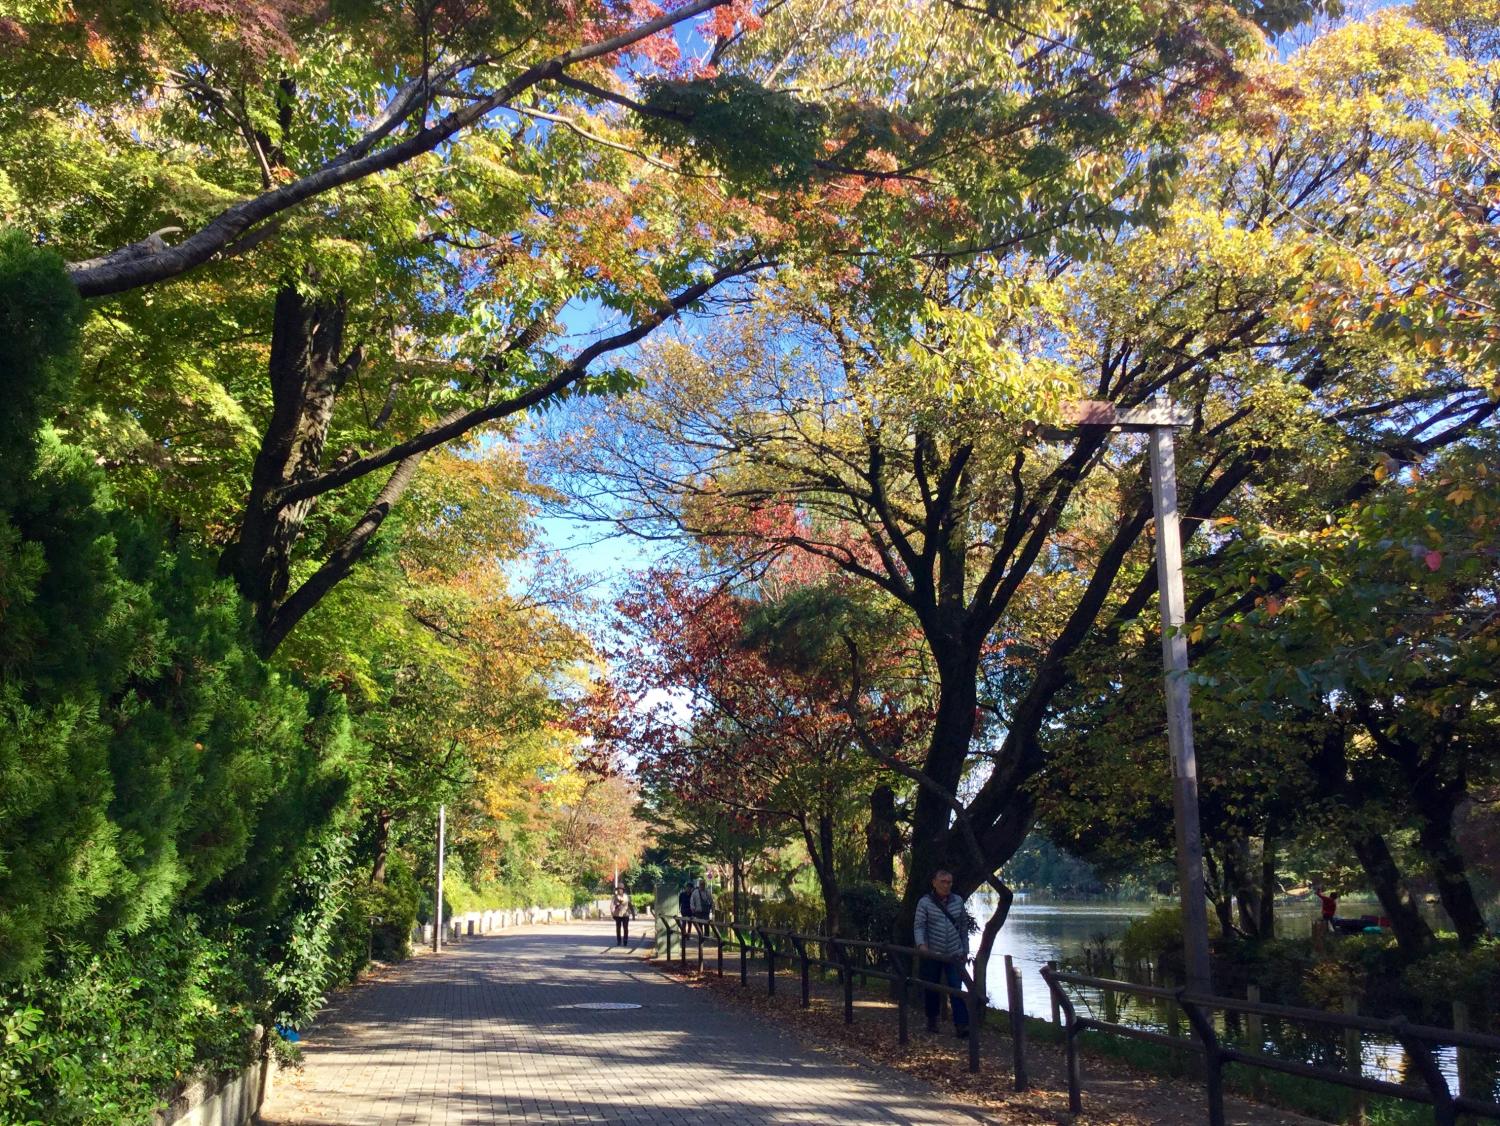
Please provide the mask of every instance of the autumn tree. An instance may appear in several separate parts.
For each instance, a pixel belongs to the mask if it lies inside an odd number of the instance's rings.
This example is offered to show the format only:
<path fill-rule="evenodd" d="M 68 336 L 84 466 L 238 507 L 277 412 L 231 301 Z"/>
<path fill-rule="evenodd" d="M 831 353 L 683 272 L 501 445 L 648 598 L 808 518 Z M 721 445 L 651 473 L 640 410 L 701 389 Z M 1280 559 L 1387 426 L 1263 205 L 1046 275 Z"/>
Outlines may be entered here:
<path fill-rule="evenodd" d="M 789 841 L 791 829 L 785 821 L 770 814 L 728 807 L 710 798 L 694 799 L 680 794 L 668 780 L 658 783 L 649 777 L 643 780 L 641 814 L 651 830 L 655 847 L 686 868 L 698 863 L 722 866 L 728 870 L 730 886 L 729 917 L 734 922 L 746 923 L 745 897 L 748 883 L 756 864 Z"/>
<path fill-rule="evenodd" d="M 1263 524 L 1247 531 L 1232 557 L 1235 578 L 1223 582 L 1232 609 L 1214 622 L 1207 667 L 1221 680 L 1214 689 L 1246 705 L 1270 699 L 1289 701 L 1316 715 L 1331 729 L 1320 772 L 1319 796 L 1342 804 L 1356 820 L 1369 805 L 1387 811 L 1380 824 L 1411 826 L 1443 906 L 1464 945 L 1489 934 L 1456 834 L 1460 808 L 1493 779 L 1495 656 L 1495 574 L 1494 433 L 1490 430 L 1432 459 L 1390 473 L 1384 464 L 1374 467 L 1381 485 L 1319 527 L 1292 529 Z M 1370 872 L 1385 906 L 1391 898 L 1386 879 Z"/>
<path fill-rule="evenodd" d="M 245 4 L 238 27 L 168 4 L 124 18 L 107 6 L 7 23 L 8 34 L 37 48 L 13 59 L 3 81 L 36 105 L 8 134 L 6 220 L 74 255 L 127 242 L 72 264 L 74 284 L 96 303 L 86 398 L 74 408 L 101 460 L 125 471 L 140 490 L 191 482 L 183 523 L 223 548 L 222 566 L 255 610 L 263 655 L 273 652 L 305 613 L 353 571 L 432 449 L 571 393 L 619 389 L 618 377 L 593 366 L 759 262 L 756 217 L 709 180 L 686 178 L 652 155 L 629 120 L 596 111 L 604 86 L 628 85 L 634 74 L 690 75 L 671 29 L 705 13 L 704 35 L 730 35 L 749 14 L 719 0 L 700 0 L 644 21 L 608 4 L 521 10 L 504 4 L 346 11 L 322 23 L 300 4 Z M 549 346 L 561 332 L 555 318 L 567 303 L 594 303 L 618 316 L 614 330 L 576 350 Z M 65 77 L 73 72 L 92 96 L 75 99 Z M 125 233 L 153 223 L 164 229 L 143 240 Z M 162 291 L 140 287 L 183 277 Z"/>
<path fill-rule="evenodd" d="M 870 762 L 860 753 L 846 710 L 844 686 L 782 660 L 747 636 L 747 620 L 757 607 L 743 595 L 687 575 L 656 571 L 645 574 L 619 606 L 629 634 L 615 672 L 617 689 L 630 702 L 624 729 L 616 738 L 636 756 L 638 772 L 654 789 L 670 788 L 691 802 L 716 804 L 729 815 L 786 823 L 800 836 L 818 880 L 831 934 L 841 927 L 838 839 L 841 825 L 849 821 L 873 785 Z"/>
<path fill-rule="evenodd" d="M 1428 457 L 1485 427 L 1496 409 L 1471 367 L 1409 340 L 1395 347 L 1380 325 L 1320 296 L 1322 279 L 1385 284 L 1360 267 L 1365 244 L 1389 228 L 1360 202 L 1416 165 L 1447 161 L 1441 94 L 1457 71 L 1442 39 L 1390 12 L 1326 35 L 1291 60 L 1246 60 L 1247 85 L 1199 99 L 1200 109 L 1222 101 L 1221 129 L 1185 148 L 1176 197 L 1149 228 L 1128 220 L 1151 194 L 1141 183 L 1117 205 L 1117 231 L 1029 245 L 931 261 L 882 245 L 876 281 L 873 259 L 824 272 L 783 270 L 751 317 L 652 350 L 647 394 L 601 416 L 586 448 L 565 445 L 562 463 L 587 474 L 597 515 L 648 532 L 680 528 L 701 539 L 759 537 L 765 549 L 812 553 L 907 608 L 936 669 L 938 697 L 913 815 L 913 871 L 954 867 L 963 891 L 990 877 L 1028 832 L 1036 812 L 1030 780 L 1046 763 L 1043 735 L 1080 644 L 1139 619 L 1155 597 L 1155 575 L 1143 535 L 1151 516 L 1142 448 L 1093 430 L 1052 441 L 1062 401 L 1079 396 L 1132 406 L 1166 393 L 1194 419 L 1181 438 L 1179 465 L 1188 552 L 1208 557 L 1224 545 L 1207 520 L 1226 511 L 1291 510 L 1302 504 L 1351 503 L 1373 486 L 1367 467 L 1384 455 L 1403 462 Z M 761 528 L 760 515 L 792 504 L 802 521 Z M 1004 675 L 986 680 L 980 672 L 997 657 Z"/>

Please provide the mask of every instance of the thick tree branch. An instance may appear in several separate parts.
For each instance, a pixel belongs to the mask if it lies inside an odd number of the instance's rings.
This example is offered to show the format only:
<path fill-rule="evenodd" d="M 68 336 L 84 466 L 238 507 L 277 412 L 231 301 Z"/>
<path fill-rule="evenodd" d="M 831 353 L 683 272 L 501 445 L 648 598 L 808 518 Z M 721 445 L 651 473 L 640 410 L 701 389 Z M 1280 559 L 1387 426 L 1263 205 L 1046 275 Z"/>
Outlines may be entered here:
<path fill-rule="evenodd" d="M 256 225 L 318 195 L 373 174 L 394 168 L 434 149 L 540 82 L 561 77 L 568 66 L 617 52 L 696 15 L 722 5 L 728 0 L 691 0 L 687 4 L 601 42 L 578 47 L 531 66 L 498 89 L 455 110 L 399 142 L 374 151 L 374 146 L 426 105 L 427 81 L 416 78 L 399 92 L 360 140 L 313 172 L 283 186 L 231 206 L 192 235 L 173 247 L 154 247 L 149 240 L 124 247 L 103 256 L 70 264 L 69 275 L 83 297 L 96 297 L 122 292 L 175 277 L 206 263 Z"/>
<path fill-rule="evenodd" d="M 773 266 L 773 261 L 743 260 L 715 272 L 710 278 L 690 286 L 632 328 L 589 345 L 549 380 L 515 397 L 445 417 L 439 424 L 397 445 L 356 460 L 311 479 L 283 488 L 274 497 L 274 503 L 282 506 L 329 492 L 379 469 L 444 444 L 484 424 L 502 419 L 546 402 L 585 377 L 592 362 L 603 355 L 626 348 L 642 340 L 663 323 L 697 301 L 726 280 Z"/>
<path fill-rule="evenodd" d="M 399 463 L 368 509 L 319 568 L 276 609 L 261 633 L 260 649 L 262 657 L 269 657 L 301 619 L 349 573 L 364 554 L 373 538 L 409 487 L 425 454 L 417 453 Z"/>

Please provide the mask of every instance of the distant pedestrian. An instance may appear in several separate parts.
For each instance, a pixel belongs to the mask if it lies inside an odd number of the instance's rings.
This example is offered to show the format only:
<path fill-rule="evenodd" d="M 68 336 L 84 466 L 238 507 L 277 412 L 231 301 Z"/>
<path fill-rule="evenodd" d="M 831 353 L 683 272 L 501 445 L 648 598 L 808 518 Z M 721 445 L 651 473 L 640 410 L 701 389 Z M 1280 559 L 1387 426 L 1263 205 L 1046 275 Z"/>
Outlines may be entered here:
<path fill-rule="evenodd" d="M 710 918 L 714 906 L 712 894 L 705 880 L 700 878 L 691 894 L 690 905 L 691 913 L 694 918 L 705 921 Z"/>
<path fill-rule="evenodd" d="M 969 920 L 962 897 L 952 893 L 953 875 L 941 868 L 933 876 L 930 890 L 918 900 L 914 924 L 915 945 L 920 954 L 929 956 L 922 959 L 920 974 L 923 980 L 957 989 L 962 987 L 961 962 L 967 959 Z M 969 1036 L 969 1017 L 964 999 L 956 993 L 950 995 L 956 1036 L 962 1038 Z M 924 994 L 927 1030 L 935 1033 L 942 1006 L 942 994 L 929 988 Z"/>
<path fill-rule="evenodd" d="M 624 888 L 618 885 L 614 889 L 611 905 L 611 914 L 615 921 L 617 946 L 626 946 L 629 942 L 629 923 L 634 914 L 634 906 Z"/>
<path fill-rule="evenodd" d="M 692 908 L 691 904 L 694 887 L 692 881 L 688 880 L 683 886 L 678 897 L 679 916 L 684 919 L 692 918 Z"/>

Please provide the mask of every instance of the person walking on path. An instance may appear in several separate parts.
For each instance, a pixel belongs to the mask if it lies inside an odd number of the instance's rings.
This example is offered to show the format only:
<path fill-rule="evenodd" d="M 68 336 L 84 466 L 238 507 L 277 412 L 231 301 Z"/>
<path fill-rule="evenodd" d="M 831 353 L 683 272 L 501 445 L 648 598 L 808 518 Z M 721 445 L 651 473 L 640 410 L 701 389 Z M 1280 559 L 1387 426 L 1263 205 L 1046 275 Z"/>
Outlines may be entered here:
<path fill-rule="evenodd" d="M 700 878 L 692 892 L 690 904 L 691 913 L 694 918 L 705 921 L 710 918 L 713 908 L 713 900 L 711 892 L 704 879 Z"/>
<path fill-rule="evenodd" d="M 633 904 L 623 887 L 616 885 L 614 889 L 611 906 L 611 912 L 616 928 L 616 946 L 626 946 L 629 942 L 629 922 L 634 913 Z"/>
<path fill-rule="evenodd" d="M 961 989 L 962 979 L 958 961 L 938 961 L 933 959 L 966 959 L 968 952 L 968 917 L 962 897 L 952 893 L 953 877 L 949 871 L 940 869 L 933 875 L 930 892 L 924 894 L 917 904 L 914 925 L 915 945 L 922 958 L 920 976 L 927 982 Z M 950 994 L 956 1035 L 962 1039 L 969 1034 L 969 1019 L 965 1000 L 957 994 Z M 928 988 L 924 993 L 927 1031 L 936 1032 L 943 994 Z"/>

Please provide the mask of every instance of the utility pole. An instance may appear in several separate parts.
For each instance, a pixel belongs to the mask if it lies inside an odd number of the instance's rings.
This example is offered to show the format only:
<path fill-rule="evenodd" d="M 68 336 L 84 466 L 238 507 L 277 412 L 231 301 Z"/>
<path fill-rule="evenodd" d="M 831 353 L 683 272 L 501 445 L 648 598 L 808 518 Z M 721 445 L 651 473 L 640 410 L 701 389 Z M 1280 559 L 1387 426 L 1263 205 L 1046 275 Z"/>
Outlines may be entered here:
<path fill-rule="evenodd" d="M 444 877 L 446 816 L 445 805 L 440 804 L 438 821 L 435 902 L 435 922 L 433 938 L 433 949 L 435 953 L 441 952 L 442 946 L 443 912 L 443 881 Z"/>
<path fill-rule="evenodd" d="M 1172 766 L 1174 819 L 1186 967 L 1186 989 L 1189 994 L 1208 995 L 1211 991 L 1206 905 L 1203 878 L 1203 850 L 1199 818 L 1198 782 L 1192 723 L 1186 638 L 1182 634 L 1185 609 L 1175 463 L 1174 428 L 1191 420 L 1183 413 L 1165 404 L 1123 409 L 1103 401 L 1083 401 L 1066 405 L 1065 416 L 1075 427 L 1104 426 L 1114 431 L 1147 432 L 1150 443 L 1150 457 L 1169 748 Z"/>

